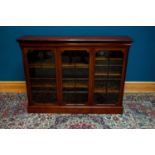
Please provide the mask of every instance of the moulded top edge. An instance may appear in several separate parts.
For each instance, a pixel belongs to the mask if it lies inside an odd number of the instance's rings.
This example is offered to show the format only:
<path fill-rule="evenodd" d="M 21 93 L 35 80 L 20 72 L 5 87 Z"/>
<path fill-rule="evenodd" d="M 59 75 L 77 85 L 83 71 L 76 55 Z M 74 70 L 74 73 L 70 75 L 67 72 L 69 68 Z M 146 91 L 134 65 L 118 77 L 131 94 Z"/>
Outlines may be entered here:
<path fill-rule="evenodd" d="M 132 41 L 132 39 L 130 37 L 126 36 L 24 36 L 17 39 L 18 42 L 114 42 L 131 43 Z"/>

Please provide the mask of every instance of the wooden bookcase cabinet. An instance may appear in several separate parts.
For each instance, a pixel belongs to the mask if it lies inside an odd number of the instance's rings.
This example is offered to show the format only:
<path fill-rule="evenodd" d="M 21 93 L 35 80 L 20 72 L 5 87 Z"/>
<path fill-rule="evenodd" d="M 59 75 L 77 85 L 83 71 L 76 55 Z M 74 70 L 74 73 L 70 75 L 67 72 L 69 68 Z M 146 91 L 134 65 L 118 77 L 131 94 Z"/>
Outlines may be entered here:
<path fill-rule="evenodd" d="M 97 113 L 123 113 L 123 107 L 122 103 L 125 75 L 126 71 L 127 59 L 129 48 L 132 42 L 130 38 L 117 36 L 113 37 L 50 37 L 28 36 L 18 38 L 18 41 L 22 50 L 28 97 L 28 112 L 43 113 Z"/>

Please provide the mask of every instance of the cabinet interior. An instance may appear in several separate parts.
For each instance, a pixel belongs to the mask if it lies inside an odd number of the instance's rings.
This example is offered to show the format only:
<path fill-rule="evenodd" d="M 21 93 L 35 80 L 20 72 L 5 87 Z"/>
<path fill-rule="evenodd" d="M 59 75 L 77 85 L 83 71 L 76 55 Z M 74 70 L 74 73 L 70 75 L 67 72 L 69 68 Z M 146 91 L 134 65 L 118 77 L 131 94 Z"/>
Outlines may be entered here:
<path fill-rule="evenodd" d="M 62 101 L 66 104 L 85 104 L 88 102 L 89 86 L 89 81 L 94 80 L 93 101 L 94 104 L 100 104 L 117 103 L 119 98 L 122 71 L 123 63 L 123 55 L 122 51 L 113 50 L 115 51 L 107 50 L 95 50 L 94 65 L 94 72 L 94 79 L 93 79 L 89 79 L 90 56 L 90 52 L 83 50 L 65 50 L 60 54 L 61 60 L 61 65 L 62 77 L 60 77 L 62 80 L 62 94 L 63 98 Z M 56 71 L 55 50 L 41 50 L 29 50 L 27 54 L 27 58 L 29 66 L 29 71 L 31 87 L 32 97 L 32 103 L 49 103 L 53 104 L 57 102 L 56 87 Z"/>

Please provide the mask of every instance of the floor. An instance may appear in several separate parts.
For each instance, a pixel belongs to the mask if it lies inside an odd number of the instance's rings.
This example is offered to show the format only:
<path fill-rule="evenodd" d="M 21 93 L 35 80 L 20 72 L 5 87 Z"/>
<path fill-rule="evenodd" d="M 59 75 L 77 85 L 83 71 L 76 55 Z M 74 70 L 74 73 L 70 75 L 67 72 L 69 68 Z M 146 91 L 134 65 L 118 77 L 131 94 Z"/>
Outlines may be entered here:
<path fill-rule="evenodd" d="M 139 128 L 147 128 L 152 129 L 150 128 L 155 128 L 155 93 L 141 93 L 137 94 L 133 93 L 129 93 L 124 95 L 123 103 L 124 105 L 124 112 L 122 115 L 116 114 L 118 115 L 90 114 L 28 114 L 26 110 L 27 102 L 27 98 L 26 94 L 22 93 L 0 93 L 0 128 L 9 129 L 17 128 L 20 129 L 28 128 L 29 129 L 34 129 L 38 128 L 45 129 L 97 129 L 115 129 L 132 128 L 130 129 Z"/>

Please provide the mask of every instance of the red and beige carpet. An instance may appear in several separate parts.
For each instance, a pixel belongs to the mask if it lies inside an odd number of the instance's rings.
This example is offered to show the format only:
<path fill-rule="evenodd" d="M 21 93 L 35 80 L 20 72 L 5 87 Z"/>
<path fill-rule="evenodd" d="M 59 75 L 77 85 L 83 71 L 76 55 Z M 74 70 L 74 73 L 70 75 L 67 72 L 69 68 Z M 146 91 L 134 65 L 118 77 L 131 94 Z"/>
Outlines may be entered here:
<path fill-rule="evenodd" d="M 155 128 L 155 93 L 137 94 L 125 94 L 123 103 L 124 105 L 124 112 L 122 115 L 116 114 L 118 115 L 92 114 L 28 114 L 26 110 L 27 102 L 27 98 L 26 94 L 22 93 L 17 94 L 15 93 L 0 93 L 0 128 L 7 129 L 15 129 L 13 128 L 20 129 L 38 129 L 36 128 L 47 129 L 113 129 L 132 128 L 130 129 L 139 128 Z"/>

